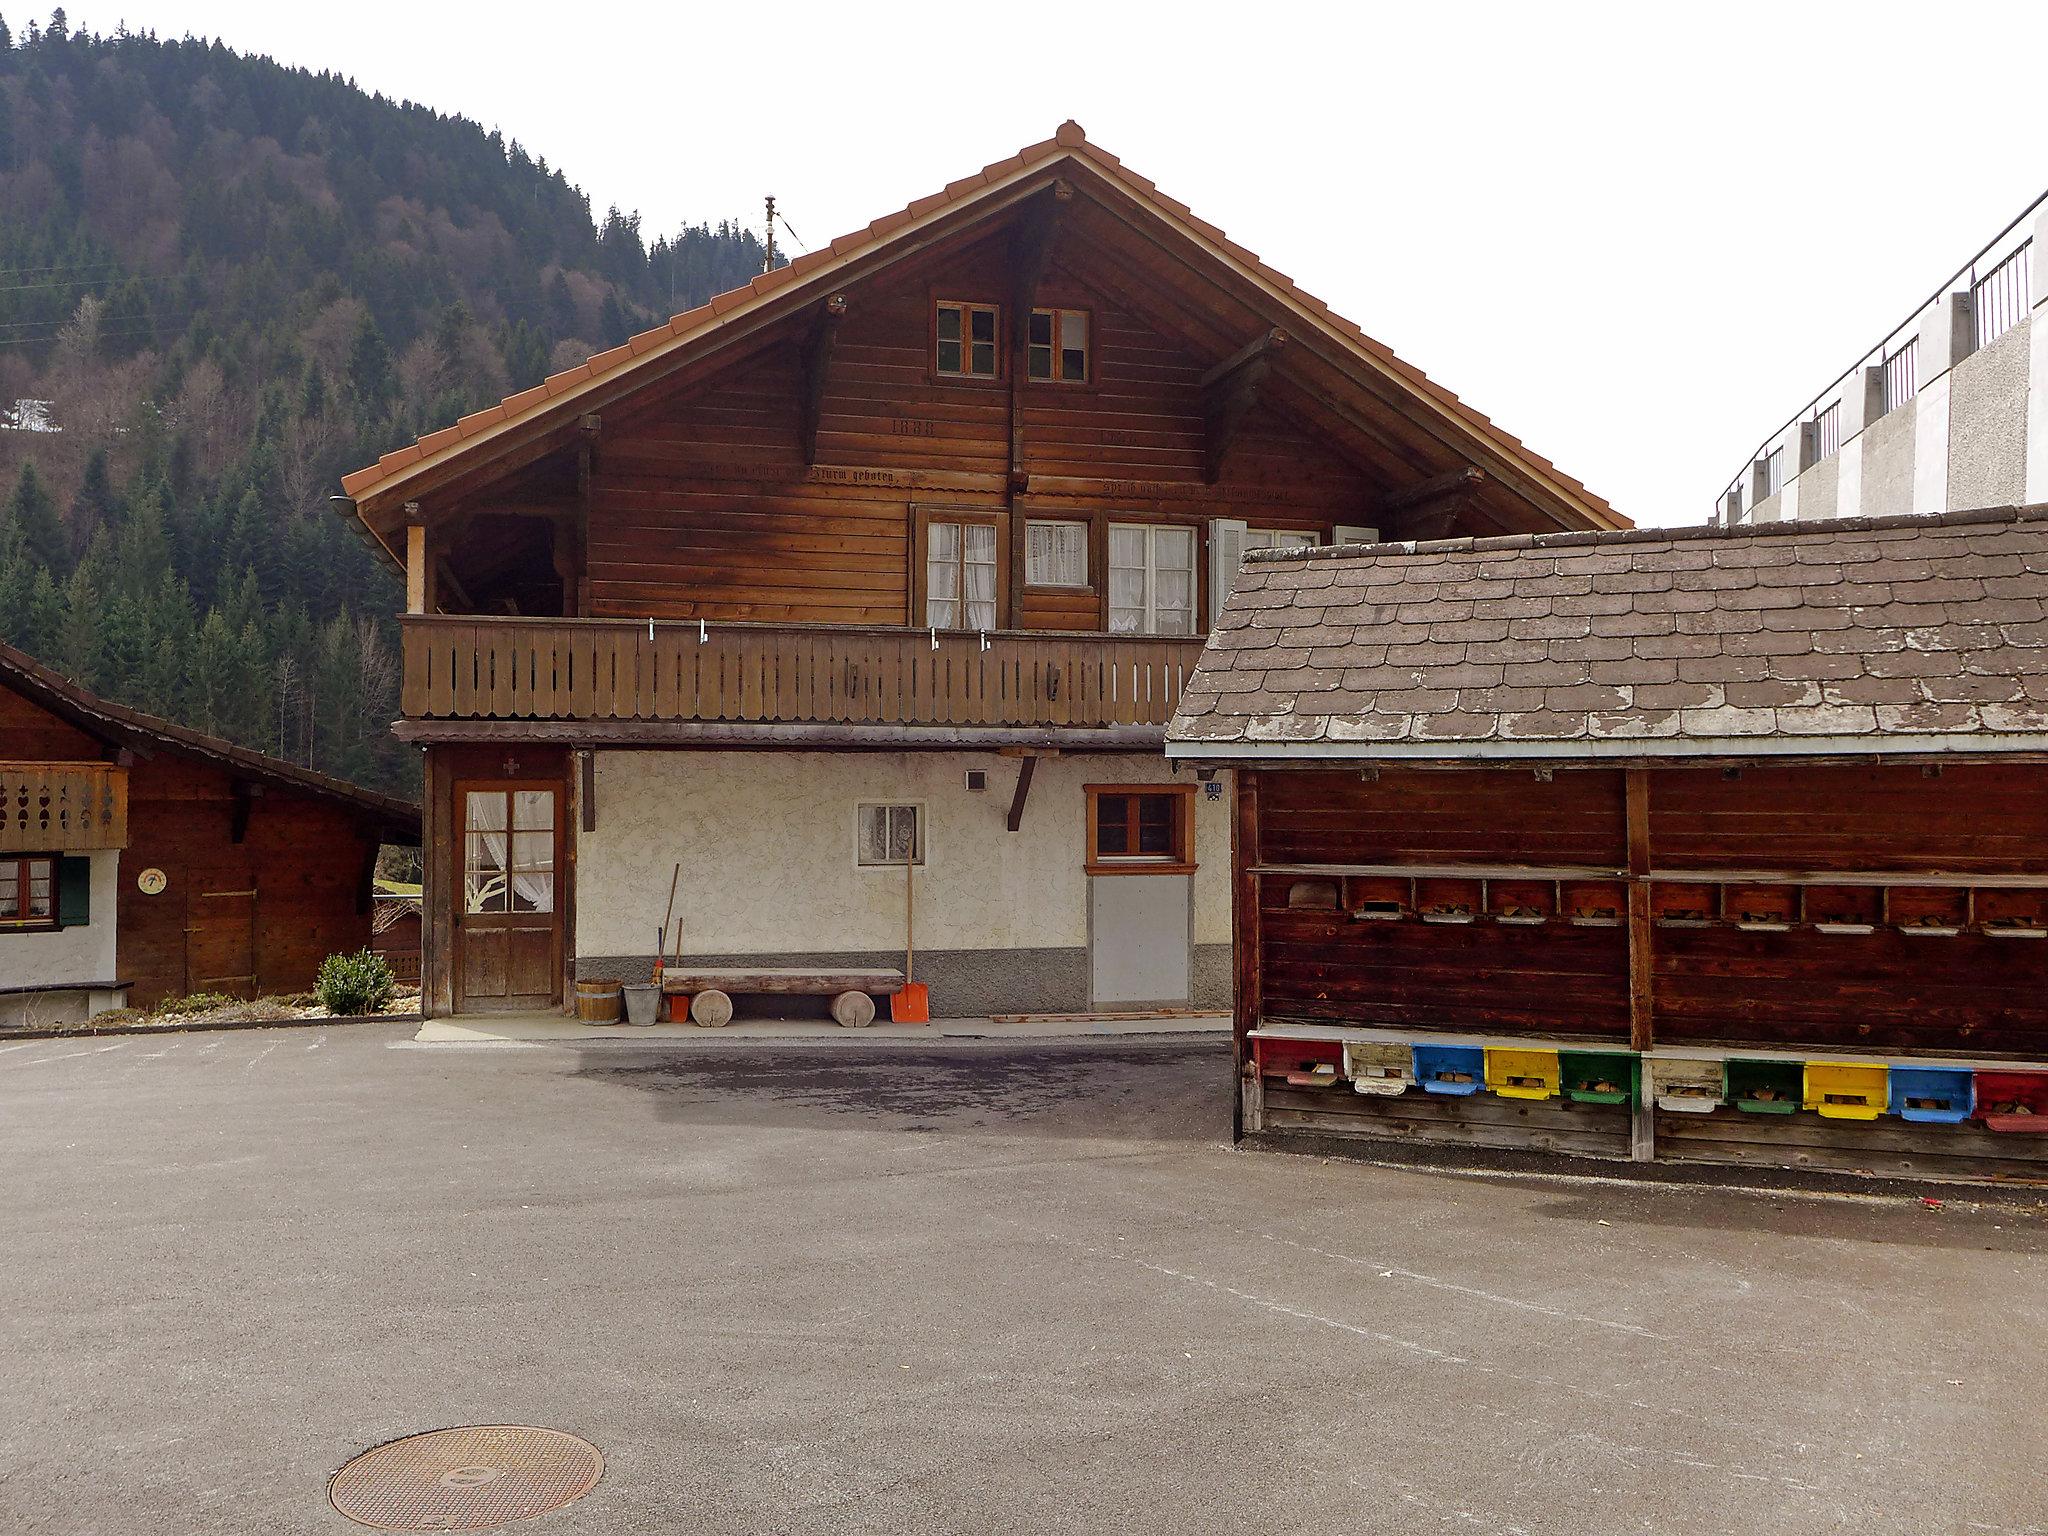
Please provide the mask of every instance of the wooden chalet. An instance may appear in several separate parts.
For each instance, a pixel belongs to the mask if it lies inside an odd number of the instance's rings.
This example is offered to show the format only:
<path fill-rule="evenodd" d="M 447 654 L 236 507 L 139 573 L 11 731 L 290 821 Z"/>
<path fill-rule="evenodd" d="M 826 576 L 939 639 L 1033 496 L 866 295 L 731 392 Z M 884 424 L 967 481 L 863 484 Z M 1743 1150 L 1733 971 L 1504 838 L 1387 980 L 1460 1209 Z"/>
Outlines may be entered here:
<path fill-rule="evenodd" d="M 371 880 L 380 845 L 418 843 L 418 808 L 101 699 L 12 648 L 0 644 L 0 1025 L 70 1024 L 101 1010 L 205 992 L 241 996 L 306 990 L 327 954 L 364 948 L 371 934 Z"/>
<path fill-rule="evenodd" d="M 424 989 L 428 1012 L 554 1007 L 576 975 L 636 977 L 651 967 L 677 865 L 681 954 L 708 963 L 828 967 L 900 965 L 914 901 L 918 972 L 941 1013 L 1225 1003 L 1229 988 L 1225 799 L 1167 772 L 1158 750 L 1210 619 L 1247 547 L 1623 526 L 1604 503 L 1067 125 L 1043 141 L 344 479 L 362 534 L 407 579 L 402 734 L 427 754 Z"/>
<path fill-rule="evenodd" d="M 1236 770 L 1237 1037 L 1243 1131 L 1628 1157 L 1947 1175 L 2048 1175 L 2048 507 L 1888 519 L 1485 538 L 1257 557 L 1247 565 L 1180 706 L 1168 750 L 1175 762 Z"/>

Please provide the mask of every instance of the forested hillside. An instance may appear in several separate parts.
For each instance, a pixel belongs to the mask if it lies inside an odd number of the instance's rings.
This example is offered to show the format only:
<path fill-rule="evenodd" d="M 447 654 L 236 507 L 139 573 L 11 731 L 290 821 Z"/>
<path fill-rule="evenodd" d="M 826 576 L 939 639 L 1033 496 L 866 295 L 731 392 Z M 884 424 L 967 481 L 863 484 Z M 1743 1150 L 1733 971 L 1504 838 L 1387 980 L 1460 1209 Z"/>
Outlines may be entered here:
<path fill-rule="evenodd" d="M 60 12 L 14 31 L 0 19 L 0 635 L 108 696 L 375 787 L 410 788 L 415 766 L 387 734 L 396 703 L 395 584 L 330 507 L 340 474 L 759 272 L 757 238 L 722 222 L 645 242 L 636 214 L 593 216 L 585 196 L 544 160 L 472 122 L 204 41 L 74 34 Z"/>

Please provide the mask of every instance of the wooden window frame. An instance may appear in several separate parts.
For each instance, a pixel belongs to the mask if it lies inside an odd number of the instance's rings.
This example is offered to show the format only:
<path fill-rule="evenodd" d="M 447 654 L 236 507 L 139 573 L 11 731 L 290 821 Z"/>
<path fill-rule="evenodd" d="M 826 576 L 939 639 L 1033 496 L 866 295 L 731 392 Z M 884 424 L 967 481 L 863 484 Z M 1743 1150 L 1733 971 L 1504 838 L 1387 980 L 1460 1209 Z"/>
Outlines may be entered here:
<path fill-rule="evenodd" d="M 41 852 L 20 854 L 0 852 L 0 860 L 16 861 L 17 911 L 23 915 L 10 918 L 0 917 L 0 932 L 14 933 L 51 931 L 60 928 L 61 904 L 61 859 L 57 854 Z M 32 864 L 47 864 L 50 908 L 45 916 L 28 916 Z"/>
<path fill-rule="evenodd" d="M 1023 339 L 1024 379 L 1031 386 L 1052 385 L 1071 390 L 1089 389 L 1096 384 L 1097 329 L 1094 311 L 1088 307 L 1069 305 L 1054 306 L 1036 305 L 1027 314 Z M 1059 341 L 1063 316 L 1078 315 L 1083 319 L 1087 331 L 1084 349 L 1084 373 L 1080 379 L 1066 379 L 1058 372 L 1062 349 Z M 1030 372 L 1030 320 L 1039 315 L 1051 316 L 1053 325 L 1052 362 L 1053 372 L 1042 378 Z"/>
<path fill-rule="evenodd" d="M 912 536 L 909 554 L 909 625 L 914 628 L 933 628 L 927 622 L 927 553 L 931 523 L 978 523 L 994 527 L 996 538 L 996 622 L 986 633 L 996 633 L 1006 628 L 1010 587 L 1008 514 L 997 509 L 919 503 L 912 506 Z M 981 630 L 955 627 L 944 632 L 974 634 Z"/>
<path fill-rule="evenodd" d="M 901 869 L 922 869 L 928 867 L 930 852 L 930 827 L 927 803 L 922 800 L 882 799 L 862 799 L 855 802 L 854 814 L 853 865 L 858 872 L 886 872 Z M 891 809 L 908 807 L 914 814 L 913 854 L 907 864 L 893 861 L 869 862 L 862 857 L 863 845 L 862 814 L 871 809 Z"/>
<path fill-rule="evenodd" d="M 549 778 L 496 778 L 455 779 L 451 786 L 452 873 L 450 899 L 455 922 L 467 916 L 549 916 L 554 923 L 556 952 L 566 943 L 565 889 L 573 880 L 572 857 L 568 846 L 570 785 L 564 780 Z M 514 869 L 512 836 L 516 831 L 511 795 L 521 790 L 544 790 L 553 794 L 555 807 L 551 859 L 551 907 L 548 913 L 516 912 L 510 907 L 511 891 L 509 882 Z M 466 901 L 468 828 L 467 821 L 467 797 L 470 792 L 503 793 L 507 796 L 506 860 L 507 904 L 505 910 L 469 912 Z"/>
<path fill-rule="evenodd" d="M 983 386 L 1001 385 L 1007 382 L 1008 368 L 1004 307 L 998 303 L 943 296 L 934 292 L 929 305 L 927 360 L 928 377 L 937 382 Z M 958 308 L 962 314 L 963 365 L 971 362 L 971 313 L 985 310 L 995 316 L 995 369 L 989 374 L 943 371 L 939 365 L 939 312 L 947 308 Z"/>
<path fill-rule="evenodd" d="M 1084 869 L 1089 875 L 1190 875 L 1196 872 L 1194 825 L 1195 785 L 1186 784 L 1130 783 L 1085 784 L 1086 808 Z M 1163 796 L 1176 800 L 1176 840 L 1178 845 L 1174 855 L 1167 857 L 1140 855 L 1102 855 L 1098 848 L 1098 802 L 1105 797 L 1130 797 Z"/>

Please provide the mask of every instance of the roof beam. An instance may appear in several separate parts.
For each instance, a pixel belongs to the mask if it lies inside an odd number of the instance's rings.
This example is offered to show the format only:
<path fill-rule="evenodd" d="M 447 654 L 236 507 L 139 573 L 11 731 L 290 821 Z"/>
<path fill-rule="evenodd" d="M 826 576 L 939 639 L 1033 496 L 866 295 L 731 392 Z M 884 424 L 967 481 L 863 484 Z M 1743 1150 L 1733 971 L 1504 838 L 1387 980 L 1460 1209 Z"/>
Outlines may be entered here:
<path fill-rule="evenodd" d="M 804 465 L 816 464 L 816 446 L 830 361 L 838 329 L 847 311 L 847 302 L 843 293 L 834 293 L 823 302 L 801 346 L 801 375 L 799 405 L 799 439 Z"/>
<path fill-rule="evenodd" d="M 1206 373 L 1202 382 L 1202 405 L 1205 428 L 1204 482 L 1214 485 L 1219 480 L 1225 458 L 1253 408 L 1258 404 L 1272 369 L 1272 359 L 1284 348 L 1287 338 L 1283 330 L 1272 328 Z"/>
<path fill-rule="evenodd" d="M 1422 481 L 1383 499 L 1376 507 L 1377 513 L 1388 514 L 1426 506 L 1456 495 L 1464 495 L 1474 493 L 1488 478 L 1483 470 L 1467 466 Z"/>

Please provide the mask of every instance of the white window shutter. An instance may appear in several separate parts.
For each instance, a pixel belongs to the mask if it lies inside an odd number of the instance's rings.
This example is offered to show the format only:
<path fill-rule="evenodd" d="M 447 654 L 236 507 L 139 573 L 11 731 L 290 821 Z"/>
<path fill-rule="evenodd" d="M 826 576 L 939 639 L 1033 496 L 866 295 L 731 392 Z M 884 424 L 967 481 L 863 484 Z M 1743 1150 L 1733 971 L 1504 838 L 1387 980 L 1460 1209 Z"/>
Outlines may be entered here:
<path fill-rule="evenodd" d="M 1213 628 L 1244 558 L 1248 525 L 1244 520 L 1222 518 L 1210 519 L 1208 531 L 1210 574 L 1209 626 Z"/>
<path fill-rule="evenodd" d="M 1332 542 L 1339 545 L 1376 543 L 1380 541 L 1380 533 L 1376 527 L 1357 525 L 1337 525 L 1334 529 Z"/>

